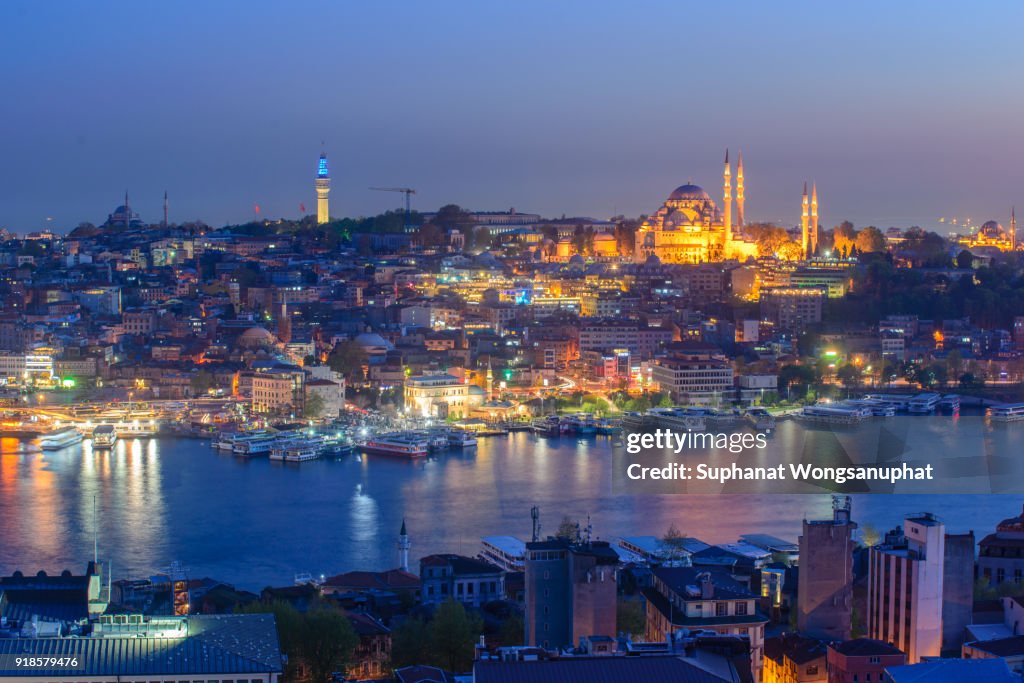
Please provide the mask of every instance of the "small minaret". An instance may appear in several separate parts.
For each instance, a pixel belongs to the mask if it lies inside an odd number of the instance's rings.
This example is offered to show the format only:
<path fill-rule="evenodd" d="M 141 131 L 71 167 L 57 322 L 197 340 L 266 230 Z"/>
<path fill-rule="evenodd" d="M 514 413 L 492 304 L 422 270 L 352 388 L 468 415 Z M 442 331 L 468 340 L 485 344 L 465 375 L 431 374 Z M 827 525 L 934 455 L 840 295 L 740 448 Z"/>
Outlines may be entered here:
<path fill-rule="evenodd" d="M 487 401 L 493 400 L 493 374 L 492 367 L 490 359 L 488 361 L 488 368 L 486 376 L 486 389 Z"/>
<path fill-rule="evenodd" d="M 745 220 L 744 207 L 745 198 L 744 193 L 744 181 L 742 151 L 738 154 L 737 177 L 736 197 L 737 209 L 737 227 L 742 228 Z"/>
<path fill-rule="evenodd" d="M 724 210 L 723 219 L 724 237 L 723 252 L 727 249 L 732 239 L 732 231 L 731 212 L 732 208 L 731 183 L 731 173 L 729 161 L 728 148 L 725 155 L 723 178 L 723 194 Z"/>
<path fill-rule="evenodd" d="M 124 227 L 126 228 L 130 227 L 131 221 L 131 211 L 129 201 L 128 191 L 126 189 L 124 204 L 125 212 Z"/>
<path fill-rule="evenodd" d="M 317 198 L 317 224 L 323 224 L 329 222 L 329 204 L 330 180 L 326 154 L 322 153 L 319 158 L 317 175 L 315 181 L 315 187 Z"/>
<path fill-rule="evenodd" d="M 809 208 L 807 186 L 805 181 L 803 190 L 802 201 L 801 232 L 801 249 L 802 257 L 806 258 L 808 254 L 809 242 L 808 228 L 809 218 Z"/>
<path fill-rule="evenodd" d="M 164 194 L 163 209 L 163 220 L 162 227 L 167 229 L 168 223 L 168 194 L 166 189 Z"/>
<path fill-rule="evenodd" d="M 409 572 L 409 553 L 411 545 L 404 517 L 398 539 L 397 547 L 399 552 L 400 568 L 404 571 Z"/>
<path fill-rule="evenodd" d="M 817 253 L 818 247 L 819 230 L 818 209 L 818 203 L 816 187 L 816 183 L 812 183 L 811 209 L 810 222 L 811 222 L 810 233 L 810 255 L 813 256 Z"/>
<path fill-rule="evenodd" d="M 1015 207 L 1011 207 L 1010 233 L 1010 237 L 1011 251 L 1016 251 L 1017 245 L 1017 228 L 1015 216 Z"/>

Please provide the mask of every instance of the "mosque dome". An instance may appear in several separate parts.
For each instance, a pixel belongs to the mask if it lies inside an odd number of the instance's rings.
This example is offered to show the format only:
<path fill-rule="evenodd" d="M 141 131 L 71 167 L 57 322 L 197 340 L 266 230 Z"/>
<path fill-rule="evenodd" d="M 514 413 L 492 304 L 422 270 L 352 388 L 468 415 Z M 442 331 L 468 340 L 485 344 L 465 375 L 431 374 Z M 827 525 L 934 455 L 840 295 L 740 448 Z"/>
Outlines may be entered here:
<path fill-rule="evenodd" d="M 980 227 L 980 233 L 992 237 L 998 237 L 1004 233 L 1003 227 L 996 221 L 987 221 Z"/>
<path fill-rule="evenodd" d="M 569 259 L 568 264 L 571 266 L 585 266 L 585 260 L 580 254 L 575 254 Z"/>
<path fill-rule="evenodd" d="M 368 332 L 357 335 L 353 341 L 358 345 L 368 350 L 378 349 L 389 350 L 393 349 L 393 345 L 378 334 Z"/>
<path fill-rule="evenodd" d="M 670 201 L 711 201 L 711 198 L 705 190 L 699 186 L 689 183 L 678 187 L 672 192 L 669 198 Z"/>
<path fill-rule="evenodd" d="M 655 254 L 650 254 L 645 261 L 645 265 L 652 266 L 658 266 L 662 265 L 661 259 Z"/>
<path fill-rule="evenodd" d="M 277 342 L 277 338 L 269 331 L 262 327 L 254 327 L 248 329 L 239 336 L 237 342 L 238 346 L 248 349 L 253 349 L 268 345 L 272 345 Z"/>

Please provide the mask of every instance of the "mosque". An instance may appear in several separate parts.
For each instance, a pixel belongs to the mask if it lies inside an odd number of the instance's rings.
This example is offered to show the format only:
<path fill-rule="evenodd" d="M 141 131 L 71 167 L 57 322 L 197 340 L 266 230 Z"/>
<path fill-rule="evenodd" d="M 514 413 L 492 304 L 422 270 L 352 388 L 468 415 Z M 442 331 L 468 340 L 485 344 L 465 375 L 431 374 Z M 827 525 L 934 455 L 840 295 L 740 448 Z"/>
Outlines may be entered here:
<path fill-rule="evenodd" d="M 742 153 L 737 160 L 735 222 L 733 216 L 732 175 L 728 151 L 726 151 L 723 178 L 723 208 L 719 209 L 709 194 L 699 186 L 688 183 L 675 189 L 659 210 L 644 222 L 636 232 L 634 255 L 635 262 L 642 263 L 654 256 L 664 263 L 681 263 L 694 264 L 735 259 L 742 261 L 759 256 L 756 242 L 745 237 L 743 232 L 745 200 Z M 816 190 L 813 205 L 813 234 L 817 233 Z M 804 225 L 804 253 L 809 252 L 808 235 L 810 226 Z M 805 190 L 804 212 L 807 219 L 812 218 L 808 209 Z"/>
<path fill-rule="evenodd" d="M 1007 251 L 1016 251 L 1018 247 L 1017 236 L 1017 225 L 1015 215 L 1015 209 L 1011 209 L 1009 231 L 996 221 L 989 221 L 983 224 L 977 232 L 960 238 L 960 244 L 969 249 L 989 248 L 990 250 Z"/>

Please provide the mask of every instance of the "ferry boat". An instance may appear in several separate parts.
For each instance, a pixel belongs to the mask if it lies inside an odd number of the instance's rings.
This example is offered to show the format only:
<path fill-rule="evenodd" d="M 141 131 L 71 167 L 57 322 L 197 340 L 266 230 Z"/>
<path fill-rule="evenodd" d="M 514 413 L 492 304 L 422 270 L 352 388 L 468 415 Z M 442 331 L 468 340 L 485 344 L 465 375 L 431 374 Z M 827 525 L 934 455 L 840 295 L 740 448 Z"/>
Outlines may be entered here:
<path fill-rule="evenodd" d="M 466 430 L 458 429 L 453 428 L 449 430 L 447 436 L 450 447 L 463 448 L 477 446 L 477 440 L 475 436 Z"/>
<path fill-rule="evenodd" d="M 925 392 L 917 395 L 910 400 L 907 405 L 907 410 L 913 414 L 929 414 L 934 412 L 937 408 L 942 398 L 939 394 L 931 392 Z"/>
<path fill-rule="evenodd" d="M 298 436 L 294 434 L 287 434 L 277 435 L 266 433 L 250 438 L 237 440 L 233 449 L 234 454 L 248 457 L 257 455 L 268 454 L 275 446 L 282 445 L 286 445 L 290 442 L 294 441 Z"/>
<path fill-rule="evenodd" d="M 285 443 L 280 443 L 271 450 L 270 459 L 288 462 L 302 462 L 320 458 L 324 451 L 324 444 L 322 439 L 314 438 L 309 439 L 289 440 Z"/>
<path fill-rule="evenodd" d="M 854 406 L 867 408 L 873 417 L 892 417 L 896 415 L 896 407 L 891 403 L 874 399 L 863 399 L 859 400 L 852 400 L 846 401 L 846 404 Z"/>
<path fill-rule="evenodd" d="M 92 433 L 92 445 L 94 449 L 111 449 L 114 445 L 117 439 L 117 433 L 114 425 L 102 424 L 95 427 Z"/>
<path fill-rule="evenodd" d="M 429 444 L 422 436 L 409 432 L 394 432 L 381 435 L 370 439 L 360 447 L 363 452 L 375 454 L 393 455 L 407 457 L 423 457 L 428 454 Z"/>
<path fill-rule="evenodd" d="M 532 427 L 534 433 L 545 436 L 559 436 L 562 430 L 559 418 L 556 416 L 549 416 L 547 417 L 534 420 Z"/>
<path fill-rule="evenodd" d="M 757 431 L 770 432 L 775 428 L 776 424 L 775 417 L 769 413 L 766 409 L 759 407 L 752 407 L 747 410 L 744 417 Z"/>
<path fill-rule="evenodd" d="M 59 450 L 82 442 L 84 437 L 75 427 L 65 427 L 43 434 L 40 438 L 40 448 L 45 451 L 48 450 Z"/>
<path fill-rule="evenodd" d="M 809 422 L 840 425 L 845 424 L 856 424 L 871 416 L 871 412 L 869 408 L 840 404 L 819 404 L 811 406 L 805 406 L 798 415 L 803 420 Z"/>
<path fill-rule="evenodd" d="M 906 411 L 910 402 L 916 396 L 905 394 L 868 394 L 864 396 L 864 400 L 870 401 L 876 404 L 884 404 L 893 407 L 894 411 Z"/>
<path fill-rule="evenodd" d="M 595 428 L 597 434 L 606 435 L 615 435 L 619 434 L 623 431 L 622 427 L 606 417 L 597 421 Z"/>
<path fill-rule="evenodd" d="M 583 435 L 594 434 L 596 431 L 596 425 L 590 416 L 586 415 L 576 415 L 566 418 L 565 423 L 569 432 L 576 434 Z"/>
<path fill-rule="evenodd" d="M 1014 403 L 1012 404 L 1006 404 L 990 407 L 986 409 L 986 416 L 993 422 L 1016 422 L 1024 420 L 1024 403 Z"/>
<path fill-rule="evenodd" d="M 955 394 L 949 394 L 942 397 L 938 404 L 938 410 L 945 413 L 956 415 L 960 413 L 961 400 L 960 396 Z"/>
<path fill-rule="evenodd" d="M 212 446 L 216 449 L 222 451 L 233 452 L 235 444 L 240 442 L 245 439 L 252 438 L 266 433 L 262 431 L 252 431 L 250 432 L 223 432 L 212 442 Z"/>

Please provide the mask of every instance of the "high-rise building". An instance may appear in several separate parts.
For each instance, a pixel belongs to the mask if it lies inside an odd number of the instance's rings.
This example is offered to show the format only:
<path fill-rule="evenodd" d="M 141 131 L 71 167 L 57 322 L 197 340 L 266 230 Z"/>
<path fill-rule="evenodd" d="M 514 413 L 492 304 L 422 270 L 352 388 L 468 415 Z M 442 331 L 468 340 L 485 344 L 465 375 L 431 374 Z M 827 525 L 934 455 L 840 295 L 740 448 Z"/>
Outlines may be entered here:
<path fill-rule="evenodd" d="M 930 512 L 906 517 L 903 530 L 897 529 L 887 535 L 884 543 L 871 548 L 869 558 L 868 613 L 868 637 L 893 644 L 907 654 L 908 663 L 917 663 L 924 657 L 940 656 L 943 631 L 943 601 L 945 546 L 945 526 Z"/>
<path fill-rule="evenodd" d="M 321 225 L 330 221 L 329 207 L 330 179 L 326 155 L 322 153 L 319 158 L 318 167 L 315 182 L 315 186 L 317 197 L 317 223 Z"/>
<path fill-rule="evenodd" d="M 800 565 L 798 586 L 797 629 L 804 635 L 825 640 L 845 640 L 850 638 L 853 600 L 853 553 L 855 546 L 853 531 L 858 527 L 851 519 L 851 505 L 849 496 L 834 496 L 833 501 L 833 519 L 821 521 L 803 521 L 803 532 L 799 540 Z"/>
<path fill-rule="evenodd" d="M 616 613 L 617 601 L 616 567 L 620 558 L 607 542 L 593 541 L 574 542 L 566 539 L 551 539 L 527 544 L 525 566 L 525 641 L 527 645 L 555 648 L 578 644 L 581 637 L 598 636 L 616 637 L 617 631 Z"/>

